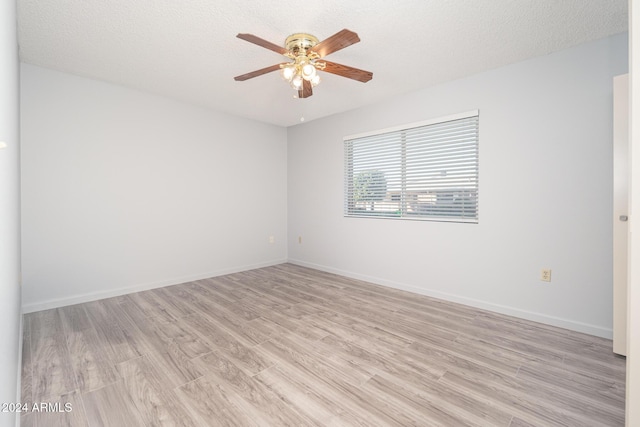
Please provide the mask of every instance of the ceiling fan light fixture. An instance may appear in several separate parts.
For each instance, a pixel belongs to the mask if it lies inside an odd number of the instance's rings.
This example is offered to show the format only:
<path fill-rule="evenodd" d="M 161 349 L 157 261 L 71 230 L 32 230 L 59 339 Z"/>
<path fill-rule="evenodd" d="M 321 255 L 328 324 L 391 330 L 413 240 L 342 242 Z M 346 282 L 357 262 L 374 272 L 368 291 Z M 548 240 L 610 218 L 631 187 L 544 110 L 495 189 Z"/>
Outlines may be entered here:
<path fill-rule="evenodd" d="M 295 73 L 295 68 L 290 66 L 285 66 L 287 67 L 283 67 L 281 71 L 282 77 L 286 80 L 290 82 L 292 79 Z"/>
<path fill-rule="evenodd" d="M 296 74 L 291 80 L 291 84 L 292 86 L 295 90 L 299 90 L 302 87 L 303 83 L 303 78 L 300 74 Z"/>
<path fill-rule="evenodd" d="M 315 76 L 311 79 L 311 83 L 312 87 L 313 87 L 317 86 L 320 82 L 321 81 L 320 76 L 319 74 L 315 74 Z"/>
<path fill-rule="evenodd" d="M 316 75 L 316 70 L 315 66 L 311 63 L 309 62 L 302 67 L 301 71 L 302 77 L 306 80 L 311 81 Z"/>

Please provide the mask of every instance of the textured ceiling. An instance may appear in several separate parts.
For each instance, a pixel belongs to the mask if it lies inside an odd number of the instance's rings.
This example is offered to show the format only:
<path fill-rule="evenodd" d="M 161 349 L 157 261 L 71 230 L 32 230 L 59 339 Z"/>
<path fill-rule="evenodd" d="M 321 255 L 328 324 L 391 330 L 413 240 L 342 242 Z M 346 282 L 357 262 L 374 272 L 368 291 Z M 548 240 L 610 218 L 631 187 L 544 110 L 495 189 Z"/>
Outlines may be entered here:
<path fill-rule="evenodd" d="M 21 61 L 168 96 L 229 113 L 283 126 L 298 124 L 302 115 L 307 121 L 348 110 L 400 94 L 548 53 L 627 30 L 627 0 L 326 0 L 314 2 L 288 2 L 269 0 L 18 0 L 19 38 Z M 282 46 L 287 35 L 307 31 L 322 40 L 344 28 L 356 31 L 362 41 L 329 56 L 328 60 L 374 72 L 373 80 L 365 84 L 322 72 L 322 82 L 308 99 L 293 99 L 294 91 L 275 72 L 243 82 L 233 81 L 234 76 L 282 62 L 284 56 L 236 38 L 236 33 L 251 33 Z"/>

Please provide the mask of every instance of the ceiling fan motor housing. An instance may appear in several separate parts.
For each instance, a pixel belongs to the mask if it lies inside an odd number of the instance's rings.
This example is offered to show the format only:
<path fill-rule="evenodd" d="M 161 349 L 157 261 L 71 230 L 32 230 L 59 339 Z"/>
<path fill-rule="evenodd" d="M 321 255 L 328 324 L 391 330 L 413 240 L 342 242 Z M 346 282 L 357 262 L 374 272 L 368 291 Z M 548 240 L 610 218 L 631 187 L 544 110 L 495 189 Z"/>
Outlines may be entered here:
<path fill-rule="evenodd" d="M 308 56 L 308 51 L 317 44 L 318 44 L 319 40 L 314 36 L 309 34 L 303 33 L 297 33 L 291 35 L 286 39 L 285 44 L 286 48 L 293 57 L 294 58 L 300 55 Z"/>

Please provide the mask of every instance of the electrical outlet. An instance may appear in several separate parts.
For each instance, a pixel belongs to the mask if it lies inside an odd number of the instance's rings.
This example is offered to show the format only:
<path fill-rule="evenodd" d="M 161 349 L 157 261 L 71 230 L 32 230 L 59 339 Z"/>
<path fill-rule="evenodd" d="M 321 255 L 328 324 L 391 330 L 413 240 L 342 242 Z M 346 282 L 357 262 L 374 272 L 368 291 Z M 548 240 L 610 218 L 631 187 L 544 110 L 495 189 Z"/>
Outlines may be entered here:
<path fill-rule="evenodd" d="M 269 242 L 270 244 L 274 244 L 275 242 L 275 237 L 273 236 L 269 236 Z"/>
<path fill-rule="evenodd" d="M 298 243 L 301 244 L 302 242 L 302 236 L 298 236 Z"/>
<path fill-rule="evenodd" d="M 541 270 L 540 279 L 541 281 L 550 282 L 551 282 L 551 269 L 543 269 Z"/>

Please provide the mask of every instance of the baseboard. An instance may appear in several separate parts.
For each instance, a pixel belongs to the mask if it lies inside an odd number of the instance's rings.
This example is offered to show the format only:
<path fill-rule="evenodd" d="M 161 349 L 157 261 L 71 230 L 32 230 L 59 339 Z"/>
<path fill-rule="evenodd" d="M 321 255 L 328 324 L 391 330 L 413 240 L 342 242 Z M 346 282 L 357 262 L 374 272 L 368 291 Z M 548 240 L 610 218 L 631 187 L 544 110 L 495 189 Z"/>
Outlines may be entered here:
<path fill-rule="evenodd" d="M 215 271 L 180 277 L 173 278 L 156 282 L 140 284 L 84 294 L 75 295 L 67 297 L 54 299 L 23 305 L 22 309 L 24 313 L 29 313 L 93 301 L 119 296 L 131 293 L 174 285 L 192 281 L 225 275 L 260 268 L 281 264 L 288 261 L 284 259 L 261 263 L 234 267 Z"/>
<path fill-rule="evenodd" d="M 295 259 L 288 259 L 289 263 L 318 270 L 336 274 L 392 288 L 411 292 L 490 311 L 519 318 L 562 328 L 608 339 L 612 339 L 613 335 L 612 329 L 601 327 L 572 320 L 524 310 L 480 300 L 465 297 L 433 290 L 421 288 L 406 284 L 387 280 L 339 269 Z"/>
<path fill-rule="evenodd" d="M 179 277 L 152 283 L 139 284 L 131 286 L 49 300 L 23 305 L 23 313 L 28 313 L 98 300 L 167 286 L 260 268 L 267 267 L 287 262 L 302 266 L 332 273 L 392 288 L 411 292 L 495 312 L 545 324 L 559 327 L 608 339 L 612 339 L 613 333 L 612 329 L 597 326 L 567 319 L 524 310 L 480 300 L 423 288 L 339 269 L 295 259 L 282 259 L 268 262 L 244 266 L 240 266 L 201 274 Z"/>

